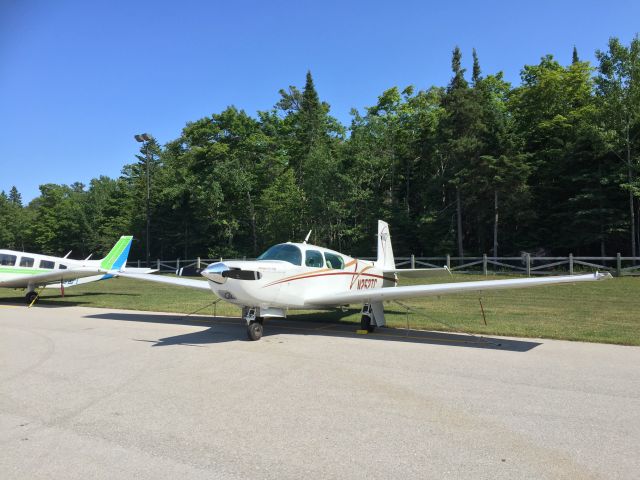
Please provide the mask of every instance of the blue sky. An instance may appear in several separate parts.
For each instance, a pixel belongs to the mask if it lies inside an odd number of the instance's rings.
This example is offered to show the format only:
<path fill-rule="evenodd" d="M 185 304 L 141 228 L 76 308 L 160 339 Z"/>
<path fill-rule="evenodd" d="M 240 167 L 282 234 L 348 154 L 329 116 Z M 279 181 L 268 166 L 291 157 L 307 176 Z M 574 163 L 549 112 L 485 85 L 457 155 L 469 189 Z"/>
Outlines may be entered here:
<path fill-rule="evenodd" d="M 163 144 L 179 136 L 185 123 L 220 111 L 232 104 L 252 114 L 272 107 L 278 101 L 278 90 L 292 84 L 302 86 L 307 69 L 311 69 L 321 98 L 331 104 L 332 114 L 348 125 L 350 109 L 373 105 L 381 92 L 390 87 L 445 85 L 450 78 L 450 54 L 456 44 L 462 48 L 464 65 L 469 67 L 472 47 L 476 47 L 484 74 L 503 70 L 508 81 L 518 83 L 521 66 L 538 62 L 541 56 L 550 52 L 563 63 L 569 63 L 574 43 L 583 59 L 593 60 L 596 48 L 605 49 L 609 36 L 618 36 L 626 44 L 640 29 L 640 1 L 539 1 L 535 2 L 465 1 L 452 2 L 404 1 L 242 1 L 226 2 L 185 0 L 178 2 L 150 1 L 0 0 L 0 191 L 16 185 L 27 201 L 38 195 L 39 184 L 85 182 L 100 175 L 118 176 L 123 165 L 132 162 L 138 147 L 132 135 L 149 131 Z"/>

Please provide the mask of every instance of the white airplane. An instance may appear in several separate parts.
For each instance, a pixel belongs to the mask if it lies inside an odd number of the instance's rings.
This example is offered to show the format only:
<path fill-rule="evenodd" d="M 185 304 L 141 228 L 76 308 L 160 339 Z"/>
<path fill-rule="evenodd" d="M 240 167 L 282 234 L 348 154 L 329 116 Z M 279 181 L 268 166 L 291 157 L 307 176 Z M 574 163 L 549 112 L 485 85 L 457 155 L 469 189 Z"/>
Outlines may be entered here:
<path fill-rule="evenodd" d="M 121 276 L 205 290 L 212 290 L 219 298 L 242 307 L 242 315 L 247 325 L 248 339 L 257 340 L 262 337 L 264 319 L 277 317 L 285 318 L 288 310 L 321 309 L 333 309 L 352 304 L 362 304 L 361 319 L 362 328 L 370 331 L 385 324 L 383 301 L 466 292 L 602 280 L 612 275 L 599 273 L 571 276 L 563 276 L 405 286 L 398 286 L 398 273 L 406 272 L 435 273 L 446 272 L 447 268 L 419 269 L 396 269 L 390 237 L 388 223 L 378 220 L 377 260 L 374 262 L 356 259 L 332 250 L 308 244 L 309 234 L 303 243 L 284 243 L 273 246 L 253 261 L 230 260 L 211 264 L 201 272 L 208 281 L 123 272 Z"/>
<path fill-rule="evenodd" d="M 10 250 L 0 250 L 0 288 L 23 288 L 27 290 L 25 297 L 27 303 L 32 304 L 38 297 L 37 288 L 60 288 L 63 295 L 64 288 L 111 278 L 117 275 L 125 267 L 133 236 L 122 236 L 105 258 L 98 260 L 89 260 L 90 256 L 84 260 L 75 260 L 67 258 L 71 251 L 64 257 L 57 257 Z M 133 269 L 139 272 L 151 272 L 151 269 Z"/>

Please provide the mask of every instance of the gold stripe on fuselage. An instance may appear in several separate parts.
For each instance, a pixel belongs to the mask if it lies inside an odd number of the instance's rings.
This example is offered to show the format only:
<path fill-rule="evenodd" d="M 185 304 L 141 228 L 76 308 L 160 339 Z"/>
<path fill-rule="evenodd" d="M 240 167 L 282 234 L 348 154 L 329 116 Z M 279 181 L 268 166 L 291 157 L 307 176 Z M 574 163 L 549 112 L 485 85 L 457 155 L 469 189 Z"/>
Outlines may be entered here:
<path fill-rule="evenodd" d="M 338 269 L 325 268 L 317 270 L 312 272 L 308 272 L 287 277 L 270 283 L 263 287 L 267 287 L 286 282 L 305 278 L 317 276 L 323 272 L 334 272 Z M 345 269 L 352 265 L 357 264 L 357 262 L 355 259 L 345 264 Z"/>

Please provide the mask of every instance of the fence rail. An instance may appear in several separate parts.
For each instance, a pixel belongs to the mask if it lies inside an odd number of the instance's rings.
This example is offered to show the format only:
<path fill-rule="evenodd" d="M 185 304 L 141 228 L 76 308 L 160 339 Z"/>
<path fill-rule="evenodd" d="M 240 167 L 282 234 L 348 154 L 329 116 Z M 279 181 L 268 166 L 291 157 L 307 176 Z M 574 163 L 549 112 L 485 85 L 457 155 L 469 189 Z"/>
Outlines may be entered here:
<path fill-rule="evenodd" d="M 565 257 L 532 256 L 528 254 L 515 257 L 494 257 L 486 255 L 479 257 L 455 257 L 450 255 L 434 257 L 418 257 L 413 255 L 395 258 L 396 267 L 409 269 L 442 267 L 446 266 L 452 271 L 457 273 L 508 274 L 517 274 L 530 276 L 537 275 L 550 275 L 562 273 L 573 274 L 577 271 L 605 271 L 610 272 L 616 276 L 631 275 L 640 275 L 640 257 L 624 257 L 619 254 L 608 257 L 575 257 L 571 254 Z M 177 272 L 184 268 L 204 268 L 209 264 L 225 260 L 221 258 L 214 259 L 197 257 L 193 259 L 156 260 L 147 265 L 145 261 L 129 261 L 126 266 L 154 268 L 162 272 Z M 375 257 L 360 257 L 364 260 L 375 260 Z"/>

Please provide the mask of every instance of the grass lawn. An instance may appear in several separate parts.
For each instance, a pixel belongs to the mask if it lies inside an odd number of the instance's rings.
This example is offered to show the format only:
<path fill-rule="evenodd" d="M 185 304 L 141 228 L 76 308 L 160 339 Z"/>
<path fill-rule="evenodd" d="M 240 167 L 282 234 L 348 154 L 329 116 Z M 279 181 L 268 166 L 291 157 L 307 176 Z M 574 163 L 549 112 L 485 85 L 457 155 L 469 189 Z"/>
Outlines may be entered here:
<path fill-rule="evenodd" d="M 413 299 L 402 302 L 415 309 L 408 318 L 410 328 L 509 336 L 549 338 L 632 345 L 640 345 L 640 277 L 624 277 L 599 282 L 488 292 L 481 296 L 488 324 L 484 325 L 477 294 L 461 294 Z M 212 293 L 121 278 L 68 288 L 65 297 L 61 298 L 58 289 L 43 289 L 40 303 L 48 305 L 67 305 L 187 313 L 200 309 L 202 314 L 213 314 L 212 303 L 216 298 Z M 345 312 L 291 312 L 290 317 L 312 321 L 326 320 L 359 323 L 359 308 Z M 389 327 L 405 327 L 407 323 L 406 308 L 389 301 L 384 306 Z M 0 304 L 24 303 L 24 291 L 0 289 Z M 240 309 L 225 302 L 218 302 L 217 314 L 223 316 L 240 316 Z M 479 276 L 458 275 L 438 281 L 468 281 L 483 278 Z M 418 279 L 401 281 L 401 285 L 427 283 Z"/>

